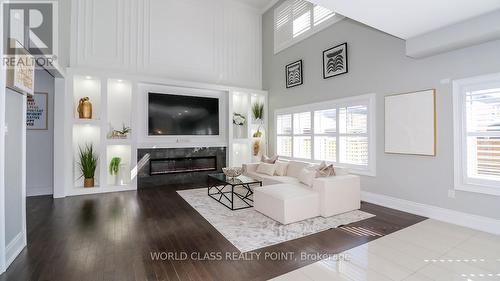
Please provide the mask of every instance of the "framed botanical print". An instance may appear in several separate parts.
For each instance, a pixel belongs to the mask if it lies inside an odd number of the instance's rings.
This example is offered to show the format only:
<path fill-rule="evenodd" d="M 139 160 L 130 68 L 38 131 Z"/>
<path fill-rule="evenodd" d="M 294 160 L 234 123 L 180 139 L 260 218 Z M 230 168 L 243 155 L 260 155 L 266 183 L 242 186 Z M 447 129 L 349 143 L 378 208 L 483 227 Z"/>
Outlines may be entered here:
<path fill-rule="evenodd" d="M 286 75 L 286 88 L 289 88 L 301 85 L 303 84 L 303 68 L 302 60 L 297 61 L 290 64 L 286 65 L 285 69 Z"/>
<path fill-rule="evenodd" d="M 344 74 L 348 72 L 347 43 L 341 44 L 326 50 L 323 53 L 323 78 L 325 79 Z"/>

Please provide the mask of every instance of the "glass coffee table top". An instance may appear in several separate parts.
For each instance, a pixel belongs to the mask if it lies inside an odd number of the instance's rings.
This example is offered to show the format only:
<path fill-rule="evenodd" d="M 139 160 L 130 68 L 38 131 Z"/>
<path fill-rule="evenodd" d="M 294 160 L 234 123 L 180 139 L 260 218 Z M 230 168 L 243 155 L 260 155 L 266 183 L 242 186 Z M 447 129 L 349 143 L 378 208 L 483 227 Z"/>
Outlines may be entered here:
<path fill-rule="evenodd" d="M 254 179 L 247 176 L 241 175 L 237 177 L 233 178 L 228 177 L 223 173 L 219 173 L 215 174 L 209 174 L 208 176 L 211 178 L 223 183 L 230 185 L 239 185 L 256 184 L 260 184 L 261 182 L 260 180 Z"/>

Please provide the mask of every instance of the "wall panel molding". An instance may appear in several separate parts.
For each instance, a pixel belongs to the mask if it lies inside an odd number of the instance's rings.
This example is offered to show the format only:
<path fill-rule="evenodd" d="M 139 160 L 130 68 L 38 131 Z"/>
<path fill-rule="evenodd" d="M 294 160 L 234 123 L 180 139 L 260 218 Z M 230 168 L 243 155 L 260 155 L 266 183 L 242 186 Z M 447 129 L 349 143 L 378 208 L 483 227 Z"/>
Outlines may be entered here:
<path fill-rule="evenodd" d="M 72 29 L 76 34 L 73 38 L 72 69 L 77 67 L 117 70 L 131 74 L 146 74 L 182 80 L 222 84 L 261 89 L 261 15 L 257 10 L 224 0 L 73 0 L 74 7 L 73 12 L 74 21 Z"/>

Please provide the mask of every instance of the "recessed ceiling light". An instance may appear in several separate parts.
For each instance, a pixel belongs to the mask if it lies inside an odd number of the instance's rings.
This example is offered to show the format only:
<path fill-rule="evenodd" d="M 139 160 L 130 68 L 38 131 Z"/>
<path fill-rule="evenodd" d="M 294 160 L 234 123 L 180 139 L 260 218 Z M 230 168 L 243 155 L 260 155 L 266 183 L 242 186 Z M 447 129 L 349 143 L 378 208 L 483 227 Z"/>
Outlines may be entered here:
<path fill-rule="evenodd" d="M 120 82 L 118 83 L 122 83 L 124 81 L 120 79 L 116 81 Z"/>
<path fill-rule="evenodd" d="M 91 76 L 87 76 L 86 75 L 85 79 L 89 80 L 93 78 Z"/>

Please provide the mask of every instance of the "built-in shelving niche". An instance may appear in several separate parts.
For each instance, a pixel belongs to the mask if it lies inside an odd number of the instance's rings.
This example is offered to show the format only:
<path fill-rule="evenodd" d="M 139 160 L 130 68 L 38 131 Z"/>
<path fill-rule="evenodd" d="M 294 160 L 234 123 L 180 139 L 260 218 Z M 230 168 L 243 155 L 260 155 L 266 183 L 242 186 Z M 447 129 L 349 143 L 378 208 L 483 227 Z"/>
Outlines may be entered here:
<path fill-rule="evenodd" d="M 230 107 L 229 109 L 230 115 L 229 153 L 229 165 L 231 166 L 238 167 L 245 163 L 258 162 L 263 154 L 265 154 L 267 150 L 267 120 L 268 115 L 267 108 L 267 93 L 258 92 L 260 93 L 252 92 L 237 91 L 229 93 Z M 261 120 L 255 120 L 252 111 L 252 105 L 258 102 L 264 104 L 264 118 Z M 242 126 L 233 125 L 233 117 L 234 113 L 238 113 L 246 117 L 246 123 Z M 255 141 L 259 141 L 259 147 L 257 155 L 254 153 L 255 145 Z M 253 138 L 254 135 L 259 129 L 262 134 L 261 138 Z"/>
<path fill-rule="evenodd" d="M 80 123 L 94 123 L 101 119 L 101 81 L 97 78 L 90 76 L 75 76 L 73 84 L 74 110 L 74 118 Z M 78 107 L 80 99 L 88 96 L 90 102 L 92 103 L 92 119 L 79 119 Z"/>
<path fill-rule="evenodd" d="M 131 128 L 132 95 L 132 88 L 130 82 L 118 79 L 109 79 L 107 85 L 107 120 L 108 130 L 107 139 L 112 139 L 112 130 L 121 130 L 125 127 Z M 130 139 L 131 134 L 129 134 L 125 139 Z"/>
<path fill-rule="evenodd" d="M 136 148 L 134 139 L 135 135 L 132 117 L 134 110 L 132 81 L 96 76 L 76 75 L 73 78 L 73 97 L 74 118 L 72 123 L 73 143 L 74 186 L 67 191 L 67 195 L 88 194 L 136 189 L 136 180 L 132 172 L 135 167 Z M 92 144 L 99 157 L 99 163 L 95 173 L 95 188 L 84 188 L 78 164 L 79 160 L 78 154 L 79 148 Z M 79 102 L 82 97 L 89 97 L 93 110 L 92 119 L 80 119 L 77 109 Z M 109 167 L 110 162 L 113 157 L 120 157 L 121 161 L 119 177 L 110 174 Z M 124 136 L 119 137 L 112 134 L 113 130 L 122 131 L 124 126 L 130 128 L 131 132 Z"/>
<path fill-rule="evenodd" d="M 79 152 L 80 148 L 83 149 L 87 146 L 92 144 L 93 148 L 97 155 L 101 155 L 100 131 L 100 127 L 98 126 L 87 124 L 75 124 L 73 127 L 73 145 L 74 157 L 73 155 L 74 163 L 74 183 L 75 187 L 79 188 L 83 188 L 83 178 L 80 171 L 79 166 Z M 98 187 L 100 186 L 100 174 L 101 160 L 100 158 L 95 174 L 95 186 Z"/>
<path fill-rule="evenodd" d="M 131 165 L 132 161 L 131 156 L 131 145 L 108 145 L 106 155 L 108 167 L 107 176 L 107 186 L 126 186 L 130 184 L 131 180 Z M 111 175 L 109 168 L 109 164 L 113 157 L 119 157 L 121 160 L 120 168 L 117 175 Z"/>

